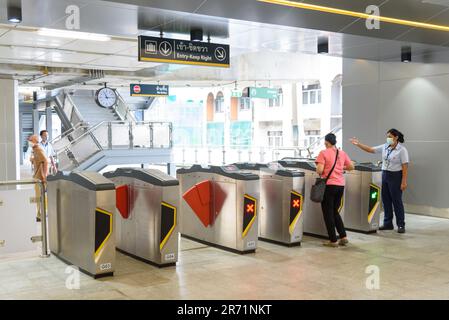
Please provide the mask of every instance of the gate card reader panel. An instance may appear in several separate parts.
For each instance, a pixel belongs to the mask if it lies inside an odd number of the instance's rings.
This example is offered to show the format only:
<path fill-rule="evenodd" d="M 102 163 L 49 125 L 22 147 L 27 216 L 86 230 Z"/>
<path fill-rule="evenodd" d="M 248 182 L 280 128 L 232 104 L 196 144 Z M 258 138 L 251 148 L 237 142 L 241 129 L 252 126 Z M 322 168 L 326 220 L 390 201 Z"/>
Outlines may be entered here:
<path fill-rule="evenodd" d="M 194 165 L 194 166 L 177 170 L 177 175 L 181 185 L 181 212 L 182 218 L 181 233 L 186 237 L 214 246 L 241 253 L 255 252 L 257 242 L 257 238 L 259 202 L 259 175 L 243 171 L 233 165 L 223 166 L 204 166 Z"/>
<path fill-rule="evenodd" d="M 60 172 L 54 176 L 48 176 L 48 198 L 49 236 L 51 252 L 63 260 L 78 267 L 83 271 L 96 278 L 113 274 L 115 265 L 115 247 L 113 221 L 113 215 L 115 204 L 115 187 L 113 183 L 96 172 L 73 172 L 69 174 L 64 172 Z"/>
<path fill-rule="evenodd" d="M 117 190 L 127 188 L 127 200 L 129 212 L 127 217 L 122 214 L 121 209 L 117 205 L 116 224 L 116 241 L 118 250 L 135 258 L 160 267 L 171 266 L 176 264 L 178 257 L 178 231 L 179 181 L 168 175 L 158 170 L 127 168 L 120 168 L 113 172 L 103 174 L 117 184 Z"/>
<path fill-rule="evenodd" d="M 241 170 L 248 170 L 252 172 L 252 173 L 261 174 L 265 173 L 270 174 L 287 177 L 304 177 L 304 173 L 300 171 L 296 170 L 288 169 L 284 167 L 280 164 L 276 162 L 266 163 L 268 164 L 260 163 L 249 163 L 241 162 L 243 163 L 238 163 L 232 164 Z"/>
<path fill-rule="evenodd" d="M 95 172 L 87 172 L 89 171 L 81 172 L 66 172 L 60 171 L 55 175 L 50 175 L 47 177 L 47 181 L 67 180 L 77 184 L 89 190 L 94 191 L 110 190 L 114 190 L 115 186 L 111 181 L 99 174 Z"/>
<path fill-rule="evenodd" d="M 236 163 L 235 165 L 240 169 L 249 171 L 260 175 L 260 205 L 259 228 L 259 239 L 289 246 L 299 245 L 302 239 L 303 229 L 302 213 L 303 211 L 303 200 L 305 173 L 298 170 L 285 168 L 276 162 L 266 164 L 260 163 Z"/>
<path fill-rule="evenodd" d="M 346 176 L 345 204 L 345 225 L 348 230 L 364 233 L 373 233 L 377 231 L 380 225 L 381 203 L 381 194 L 382 172 L 381 167 L 371 163 L 356 163 L 354 171 L 348 172 Z"/>
<path fill-rule="evenodd" d="M 103 175 L 108 178 L 121 177 L 128 177 L 139 180 L 152 185 L 164 187 L 171 186 L 175 186 L 179 185 L 179 181 L 168 175 L 164 173 L 159 170 L 148 169 L 124 168 L 119 168 L 114 172 L 108 172 Z"/>
<path fill-rule="evenodd" d="M 319 176 L 316 172 L 316 165 L 313 159 L 303 159 L 285 158 L 277 162 L 284 167 L 298 169 L 304 172 L 305 176 L 305 185 L 303 197 L 303 226 L 305 234 L 322 238 L 327 238 L 328 235 L 323 216 L 320 203 L 311 202 L 309 193 L 316 180 Z M 344 199 L 343 197 L 339 211 L 343 220 L 345 219 L 344 208 Z"/>

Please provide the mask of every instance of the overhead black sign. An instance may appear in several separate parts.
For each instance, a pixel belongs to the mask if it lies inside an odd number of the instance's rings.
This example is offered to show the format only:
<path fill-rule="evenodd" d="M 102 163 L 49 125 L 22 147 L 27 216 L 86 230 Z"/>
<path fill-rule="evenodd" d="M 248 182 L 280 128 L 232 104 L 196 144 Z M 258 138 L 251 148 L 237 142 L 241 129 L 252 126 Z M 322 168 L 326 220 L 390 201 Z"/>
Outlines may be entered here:
<path fill-rule="evenodd" d="M 169 86 L 165 85 L 160 85 L 140 84 L 130 84 L 130 95 L 133 96 L 168 96 L 169 94 Z"/>
<path fill-rule="evenodd" d="M 143 61 L 184 64 L 223 67 L 228 68 L 230 65 L 230 52 L 229 45 L 217 44 L 201 42 L 196 42 L 174 39 L 168 39 L 156 37 L 139 36 L 139 61 Z"/>

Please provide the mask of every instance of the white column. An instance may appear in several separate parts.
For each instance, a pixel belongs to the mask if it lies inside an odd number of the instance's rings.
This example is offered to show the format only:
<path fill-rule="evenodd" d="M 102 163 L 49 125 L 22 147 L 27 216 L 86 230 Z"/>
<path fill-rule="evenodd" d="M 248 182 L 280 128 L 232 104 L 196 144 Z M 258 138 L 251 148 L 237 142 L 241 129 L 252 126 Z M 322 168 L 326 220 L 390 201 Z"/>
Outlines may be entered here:
<path fill-rule="evenodd" d="M 321 136 L 323 136 L 329 133 L 332 128 L 330 123 L 331 113 L 332 90 L 332 81 L 328 79 L 320 79 L 321 88 L 322 96 L 322 107 L 321 105 L 322 110 L 321 127 Z"/>
<path fill-rule="evenodd" d="M 284 108 L 283 115 L 284 115 L 283 120 L 283 129 L 282 127 L 283 135 L 283 145 L 287 147 L 293 146 L 293 104 L 294 104 L 293 100 L 295 96 L 292 89 L 291 85 L 285 85 L 282 87 L 283 93 L 283 110 Z"/>
<path fill-rule="evenodd" d="M 20 154 L 19 131 L 19 117 L 18 94 L 18 85 L 17 80 L 7 79 L 0 79 L 0 181 L 11 180 L 16 180 L 20 179 Z"/>

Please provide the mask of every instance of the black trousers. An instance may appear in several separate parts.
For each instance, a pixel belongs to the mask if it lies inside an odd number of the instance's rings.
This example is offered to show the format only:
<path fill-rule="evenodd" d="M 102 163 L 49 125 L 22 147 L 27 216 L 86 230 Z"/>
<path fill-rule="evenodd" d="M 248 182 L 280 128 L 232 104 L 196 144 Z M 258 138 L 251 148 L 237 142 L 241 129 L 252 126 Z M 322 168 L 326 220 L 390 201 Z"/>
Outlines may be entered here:
<path fill-rule="evenodd" d="M 342 198 L 344 194 L 344 186 L 327 185 L 325 191 L 323 200 L 321 204 L 323 215 L 329 238 L 330 242 L 337 242 L 337 238 L 336 231 L 337 229 L 340 239 L 346 237 L 346 233 L 342 218 L 339 213 L 339 210 L 342 202 Z"/>
<path fill-rule="evenodd" d="M 403 193 L 401 189 L 402 177 L 402 171 L 397 172 L 383 171 L 382 180 L 382 198 L 384 209 L 384 226 L 389 227 L 393 227 L 393 207 L 396 218 L 396 222 L 398 227 L 405 227 L 405 213 L 402 198 Z"/>

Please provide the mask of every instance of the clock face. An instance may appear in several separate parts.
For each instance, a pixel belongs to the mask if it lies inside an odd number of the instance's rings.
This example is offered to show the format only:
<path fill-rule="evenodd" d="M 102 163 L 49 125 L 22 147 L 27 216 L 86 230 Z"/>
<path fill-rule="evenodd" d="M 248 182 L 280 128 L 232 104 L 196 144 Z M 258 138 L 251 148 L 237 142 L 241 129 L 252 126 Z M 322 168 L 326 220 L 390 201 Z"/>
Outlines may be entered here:
<path fill-rule="evenodd" d="M 117 95 L 116 93 L 113 89 L 106 87 L 97 91 L 96 96 L 96 101 L 99 106 L 106 108 L 110 108 L 116 104 L 117 100 Z"/>

